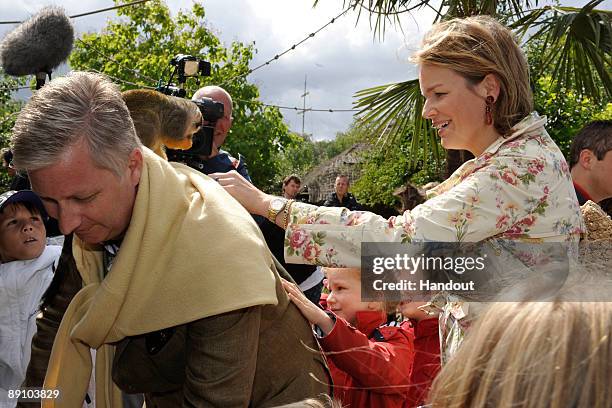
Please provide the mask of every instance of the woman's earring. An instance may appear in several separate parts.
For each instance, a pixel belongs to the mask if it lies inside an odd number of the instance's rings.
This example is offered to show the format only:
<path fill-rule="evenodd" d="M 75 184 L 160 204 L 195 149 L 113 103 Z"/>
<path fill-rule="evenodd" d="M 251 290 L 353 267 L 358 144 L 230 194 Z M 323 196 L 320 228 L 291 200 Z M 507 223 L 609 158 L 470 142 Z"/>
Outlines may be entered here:
<path fill-rule="evenodd" d="M 493 96 L 489 95 L 488 97 L 487 95 L 485 102 L 486 102 L 485 111 L 485 123 L 486 125 L 490 125 L 493 123 L 492 108 L 494 101 L 494 100 Z"/>

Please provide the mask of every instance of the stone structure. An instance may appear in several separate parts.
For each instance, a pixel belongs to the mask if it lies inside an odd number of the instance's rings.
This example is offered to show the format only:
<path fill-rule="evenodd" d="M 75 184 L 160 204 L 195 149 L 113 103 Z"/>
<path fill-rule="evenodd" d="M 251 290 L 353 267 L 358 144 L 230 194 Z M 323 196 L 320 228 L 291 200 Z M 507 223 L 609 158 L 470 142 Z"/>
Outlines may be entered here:
<path fill-rule="evenodd" d="M 303 191 L 308 193 L 310 203 L 317 204 L 322 204 L 329 194 L 334 191 L 334 185 L 336 177 L 340 174 L 348 175 L 350 184 L 355 182 L 361 175 L 361 168 L 360 164 L 363 159 L 363 152 L 372 146 L 366 143 L 357 143 L 331 159 L 318 165 L 305 176 L 302 180 Z"/>

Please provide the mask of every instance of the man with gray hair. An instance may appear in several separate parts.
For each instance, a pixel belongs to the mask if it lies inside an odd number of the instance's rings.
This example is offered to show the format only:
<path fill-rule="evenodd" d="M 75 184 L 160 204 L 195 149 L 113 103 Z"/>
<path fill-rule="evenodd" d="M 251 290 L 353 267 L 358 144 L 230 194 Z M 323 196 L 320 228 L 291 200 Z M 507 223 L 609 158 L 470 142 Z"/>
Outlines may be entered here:
<path fill-rule="evenodd" d="M 37 92 L 18 116 L 12 140 L 15 168 L 26 172 L 50 215 L 58 219 L 63 234 L 74 234 L 72 256 L 84 284 L 66 310 L 55 339 L 43 387 L 60 390 L 61 397 L 52 406 L 79 407 L 86 396 L 92 365 L 90 347 L 95 350 L 96 406 L 121 407 L 121 391 L 145 394 L 147 406 L 166 407 L 189 406 L 274 406 L 327 392 L 327 371 L 319 352 L 308 323 L 288 300 L 270 254 L 254 221 L 215 181 L 187 167 L 165 161 L 141 145 L 118 88 L 100 74 L 75 72 L 57 79 Z M 281 355 L 293 356 L 279 361 Z"/>

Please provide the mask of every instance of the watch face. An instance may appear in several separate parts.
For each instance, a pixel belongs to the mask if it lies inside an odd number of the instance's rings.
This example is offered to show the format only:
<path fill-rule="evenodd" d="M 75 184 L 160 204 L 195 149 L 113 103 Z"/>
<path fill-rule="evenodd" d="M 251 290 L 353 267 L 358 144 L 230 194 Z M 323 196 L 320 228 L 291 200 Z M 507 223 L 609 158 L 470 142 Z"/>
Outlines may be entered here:
<path fill-rule="evenodd" d="M 278 212 L 278 211 L 282 210 L 286 202 L 286 200 L 282 199 L 274 199 L 271 203 L 271 208 L 274 210 Z"/>

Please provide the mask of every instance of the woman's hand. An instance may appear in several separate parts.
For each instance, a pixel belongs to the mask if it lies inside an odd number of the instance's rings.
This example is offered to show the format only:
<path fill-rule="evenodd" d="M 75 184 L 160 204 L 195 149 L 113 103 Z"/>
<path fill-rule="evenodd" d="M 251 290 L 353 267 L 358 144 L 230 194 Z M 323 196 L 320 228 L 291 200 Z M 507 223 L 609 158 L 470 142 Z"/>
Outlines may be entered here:
<path fill-rule="evenodd" d="M 237 172 L 233 170 L 226 173 L 213 173 L 208 176 L 212 178 L 216 181 L 246 209 L 249 213 L 263 216 L 267 216 L 269 206 L 272 196 L 266 194 L 258 189 Z"/>
<path fill-rule="evenodd" d="M 290 299 L 298 308 L 307 320 L 312 324 L 318 325 L 326 335 L 330 333 L 334 326 L 334 322 L 332 318 L 320 308 L 309 300 L 306 297 L 302 292 L 297 285 L 281 278 L 282 284 Z"/>

